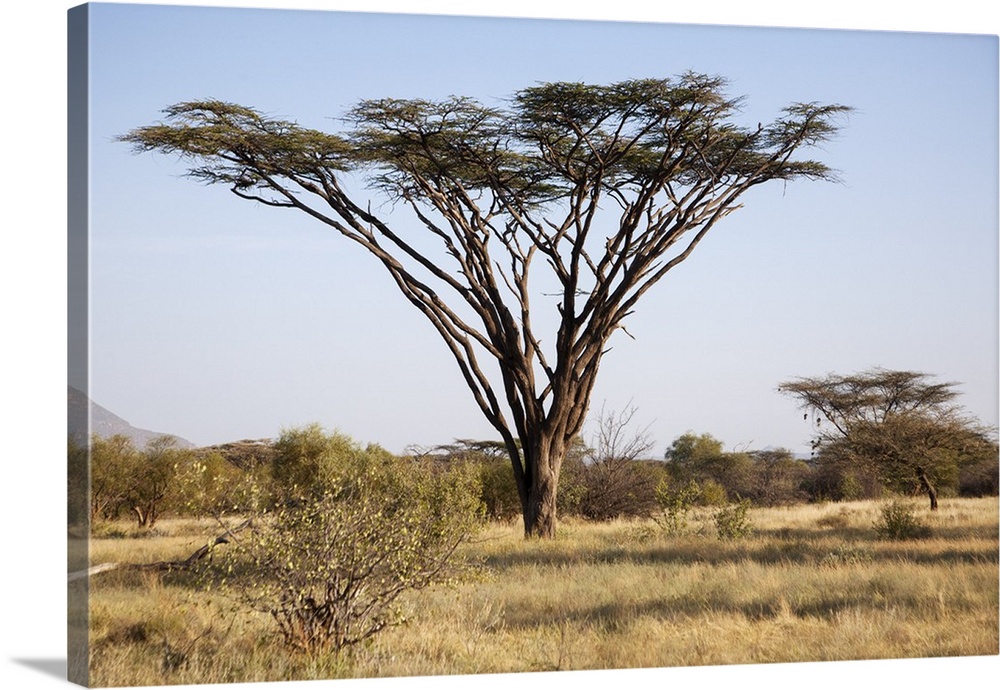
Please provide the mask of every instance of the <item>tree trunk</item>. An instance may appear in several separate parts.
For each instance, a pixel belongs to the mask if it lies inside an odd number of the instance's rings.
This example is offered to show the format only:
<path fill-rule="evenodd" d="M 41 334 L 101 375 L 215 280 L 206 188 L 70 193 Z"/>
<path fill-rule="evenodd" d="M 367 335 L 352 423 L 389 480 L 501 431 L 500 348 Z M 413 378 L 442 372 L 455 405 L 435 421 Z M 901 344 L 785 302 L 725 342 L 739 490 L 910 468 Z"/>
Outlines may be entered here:
<path fill-rule="evenodd" d="M 565 446 L 539 432 L 539 438 L 533 439 L 530 444 L 523 441 L 525 470 L 524 477 L 528 485 L 523 493 L 526 499 L 522 502 L 525 537 L 550 539 L 555 537 L 557 521 L 557 493 L 560 468 L 566 452 Z"/>
<path fill-rule="evenodd" d="M 557 479 L 550 475 L 533 484 L 529 492 L 527 509 L 524 515 L 525 536 L 550 539 L 555 537 L 557 518 L 557 493 L 556 489 Z"/>
<path fill-rule="evenodd" d="M 147 526 L 147 522 L 148 518 L 147 514 L 144 512 L 140 506 L 132 506 L 132 510 L 137 516 L 138 527 L 142 528 L 143 527 Z"/>
<path fill-rule="evenodd" d="M 929 479 L 925 471 L 921 466 L 916 468 L 918 478 L 922 487 L 928 495 L 930 502 L 930 508 L 933 512 L 938 509 L 937 493 L 935 488 Z"/>

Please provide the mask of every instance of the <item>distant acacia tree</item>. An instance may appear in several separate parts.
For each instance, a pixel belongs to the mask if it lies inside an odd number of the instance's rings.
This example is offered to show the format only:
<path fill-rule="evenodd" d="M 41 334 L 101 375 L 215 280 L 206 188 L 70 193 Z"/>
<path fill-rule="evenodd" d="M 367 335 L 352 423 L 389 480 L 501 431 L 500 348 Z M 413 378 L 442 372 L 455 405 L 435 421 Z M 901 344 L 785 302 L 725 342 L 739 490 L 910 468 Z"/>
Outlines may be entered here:
<path fill-rule="evenodd" d="M 153 527 L 174 486 L 176 466 L 190 458 L 190 453 L 176 447 L 176 438 L 163 435 L 150 441 L 143 450 L 136 449 L 130 438 L 120 435 L 104 438 L 93 435 L 90 446 L 91 480 L 91 518 L 116 518 L 123 510 L 133 514 L 139 527 Z"/>
<path fill-rule="evenodd" d="M 839 463 L 858 466 L 876 474 L 885 485 L 897 488 L 915 485 L 927 494 L 932 511 L 938 508 L 938 489 L 941 484 L 957 485 L 960 468 L 969 462 L 978 463 L 985 454 L 996 456 L 996 443 L 992 432 L 952 403 L 959 395 L 955 383 L 933 382 L 929 374 L 875 368 L 855 374 L 796 379 L 780 384 L 779 391 L 797 398 L 815 424 L 815 446 L 821 454 Z"/>
<path fill-rule="evenodd" d="M 505 107 L 491 107 L 461 96 L 440 101 L 387 99 L 362 101 L 347 113 L 345 132 L 325 133 L 266 116 L 250 107 L 212 100 L 185 102 L 166 108 L 166 122 L 138 128 L 120 137 L 138 150 L 176 154 L 191 162 L 190 175 L 201 181 L 226 185 L 237 197 L 274 207 L 298 209 L 359 245 L 381 263 L 405 297 L 427 317 L 450 350 L 480 410 L 504 442 L 516 480 L 526 535 L 554 536 L 561 462 L 585 421 L 597 373 L 610 341 L 645 292 L 691 254 L 715 223 L 740 207 L 743 194 L 766 181 L 833 180 L 832 170 L 818 161 L 795 158 L 796 151 L 827 141 L 838 130 L 833 121 L 849 109 L 841 105 L 793 104 L 772 122 L 745 127 L 736 121 L 742 99 L 727 97 L 723 78 L 690 73 L 675 79 L 637 79 L 605 85 L 547 83 L 519 90 Z M 371 191 L 409 209 L 418 228 L 379 212 L 367 192 L 357 193 L 344 180 L 361 175 Z M 535 329 L 539 294 L 552 293 L 556 331 L 544 337 Z M 438 241 L 439 253 L 429 251 L 428 239 Z"/>

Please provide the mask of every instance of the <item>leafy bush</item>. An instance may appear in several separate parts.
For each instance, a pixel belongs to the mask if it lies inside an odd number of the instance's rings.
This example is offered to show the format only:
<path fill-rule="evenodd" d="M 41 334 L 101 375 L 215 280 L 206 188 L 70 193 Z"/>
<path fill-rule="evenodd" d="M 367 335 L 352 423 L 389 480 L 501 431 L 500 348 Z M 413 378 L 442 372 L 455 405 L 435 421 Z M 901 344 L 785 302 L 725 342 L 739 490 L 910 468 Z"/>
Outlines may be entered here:
<path fill-rule="evenodd" d="M 893 500 L 883 505 L 880 514 L 873 527 L 879 538 L 899 541 L 904 540 L 925 538 L 931 535 L 931 530 L 915 514 L 915 509 L 910 503 L 898 500 Z"/>
<path fill-rule="evenodd" d="M 252 470 L 242 470 L 234 465 L 217 452 L 203 454 L 190 454 L 174 466 L 174 490 L 167 506 L 173 513 L 183 515 L 222 517 L 227 514 L 253 512 L 265 498 L 263 488 Z"/>
<path fill-rule="evenodd" d="M 700 492 L 697 501 L 699 505 L 708 507 L 725 505 L 728 501 L 728 494 L 726 489 L 723 485 L 712 479 L 705 479 L 699 484 Z"/>
<path fill-rule="evenodd" d="M 454 552 L 477 528 L 483 518 L 478 476 L 466 466 L 437 473 L 414 463 L 405 463 L 376 448 L 362 449 L 351 447 L 351 461 L 324 476 L 322 493 L 312 493 L 308 500 L 279 504 L 273 511 L 257 518 L 254 529 L 207 565 L 208 575 L 236 600 L 254 610 L 266 613 L 274 620 L 286 645 L 303 652 L 338 651 L 366 640 L 385 628 L 405 621 L 397 601 L 401 594 L 449 580 L 459 569 Z"/>
<path fill-rule="evenodd" d="M 481 497 L 484 507 L 486 516 L 490 519 L 506 522 L 512 521 L 521 515 L 521 506 L 519 496 L 510 461 L 505 458 L 486 458 L 476 464 L 481 486 Z"/>
<path fill-rule="evenodd" d="M 716 511 L 713 516 L 716 526 L 718 538 L 724 540 L 736 540 L 748 537 L 753 531 L 753 527 L 748 515 L 750 501 L 746 499 L 741 500 L 723 507 Z"/>
<path fill-rule="evenodd" d="M 665 480 L 656 487 L 656 500 L 662 512 L 653 517 L 661 527 L 671 536 L 676 536 L 686 532 L 688 524 L 688 517 L 691 510 L 701 498 L 701 491 L 697 483 L 692 480 L 682 487 L 675 488 Z"/>
<path fill-rule="evenodd" d="M 312 424 L 304 427 L 285 430 L 274 444 L 271 460 L 271 475 L 274 485 L 272 490 L 280 502 L 303 501 L 323 496 L 337 480 L 341 473 L 363 450 L 359 445 L 347 436 L 338 432 L 326 433 L 319 424 Z"/>

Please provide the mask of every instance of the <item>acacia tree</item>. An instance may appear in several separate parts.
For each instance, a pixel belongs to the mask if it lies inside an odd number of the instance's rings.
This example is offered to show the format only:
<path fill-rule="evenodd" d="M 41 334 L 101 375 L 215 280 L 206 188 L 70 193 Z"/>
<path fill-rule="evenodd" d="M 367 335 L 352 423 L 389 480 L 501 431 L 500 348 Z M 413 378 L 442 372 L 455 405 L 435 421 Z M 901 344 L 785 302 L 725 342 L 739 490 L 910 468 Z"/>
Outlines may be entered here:
<path fill-rule="evenodd" d="M 875 368 L 855 374 L 796 379 L 780 384 L 779 391 L 799 399 L 808 419 L 811 413 L 816 428 L 814 446 L 834 459 L 874 471 L 884 483 L 898 487 L 914 484 L 927 494 L 931 511 L 938 508 L 938 487 L 943 482 L 955 483 L 964 458 L 978 458 L 994 444 L 991 431 L 963 413 L 953 402 L 959 394 L 954 382 L 933 382 L 928 374 Z"/>
<path fill-rule="evenodd" d="M 165 109 L 165 121 L 133 130 L 119 138 L 139 150 L 176 154 L 190 161 L 192 178 L 228 186 L 238 197 L 271 206 L 301 210 L 366 249 L 382 264 L 405 297 L 426 316 L 449 348 L 480 410 L 500 436 L 512 463 L 527 535 L 553 536 L 556 525 L 556 498 L 562 460 L 585 420 L 595 380 L 609 340 L 649 288 L 688 257 L 714 224 L 739 207 L 744 194 L 761 183 L 796 179 L 829 180 L 835 176 L 822 162 L 794 158 L 797 150 L 827 141 L 836 131 L 835 119 L 849 109 L 841 105 L 793 104 L 771 123 L 745 127 L 736 122 L 742 99 L 727 97 L 723 78 L 689 73 L 674 79 L 639 79 L 604 85 L 551 82 L 519 90 L 505 106 L 492 107 L 461 96 L 440 101 L 387 99 L 362 101 L 347 113 L 341 133 L 325 133 L 266 116 L 249 107 L 213 100 L 184 102 Z M 408 208 L 426 235 L 439 242 L 437 255 L 409 224 L 380 215 L 367 192 L 380 194 Z M 544 339 L 534 328 L 532 299 L 546 292 L 557 294 L 555 333 Z M 368 191 L 350 192 L 345 180 L 361 177 Z"/>
<path fill-rule="evenodd" d="M 169 436 L 160 436 L 150 441 L 142 451 L 138 450 L 127 436 L 116 435 L 106 439 L 93 435 L 90 445 L 91 483 L 91 518 L 115 518 L 124 510 L 134 514 L 139 527 L 153 527 L 170 493 L 175 490 L 174 483 L 176 468 L 190 457 L 188 453 L 176 447 L 176 439 Z"/>

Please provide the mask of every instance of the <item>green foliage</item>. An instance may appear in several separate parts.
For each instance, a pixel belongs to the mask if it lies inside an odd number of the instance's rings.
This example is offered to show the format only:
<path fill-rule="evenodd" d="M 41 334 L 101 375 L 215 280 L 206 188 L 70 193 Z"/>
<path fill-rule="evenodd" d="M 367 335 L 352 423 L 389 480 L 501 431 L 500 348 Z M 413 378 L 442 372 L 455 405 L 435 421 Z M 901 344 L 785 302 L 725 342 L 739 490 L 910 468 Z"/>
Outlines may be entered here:
<path fill-rule="evenodd" d="M 202 455 L 190 454 L 175 466 L 174 488 L 169 506 L 176 514 L 182 515 L 222 517 L 227 514 L 255 512 L 267 498 L 264 494 L 263 486 L 252 469 L 240 470 L 216 451 Z"/>
<path fill-rule="evenodd" d="M 883 489 L 906 494 L 915 489 L 927 492 L 933 510 L 938 493 L 958 494 L 962 468 L 974 465 L 990 454 L 995 455 L 995 432 L 963 413 L 953 402 L 958 397 L 957 384 L 933 382 L 927 373 L 876 368 L 850 375 L 830 375 L 818 378 L 801 378 L 782 383 L 778 390 L 796 397 L 815 424 L 814 448 L 819 449 L 820 472 L 812 494 L 851 499 L 878 496 Z"/>
<path fill-rule="evenodd" d="M 481 488 L 481 496 L 486 516 L 490 519 L 506 522 L 515 519 L 521 512 L 521 504 L 506 445 L 502 442 L 489 440 L 457 439 L 452 443 L 435 446 L 429 449 L 419 450 L 414 456 L 447 467 L 465 465 L 477 475 Z"/>
<path fill-rule="evenodd" d="M 911 503 L 897 499 L 895 499 L 883 505 L 880 512 L 880 516 L 873 525 L 874 530 L 879 538 L 898 541 L 927 538 L 931 533 L 930 528 L 921 521 L 915 514 L 915 509 Z"/>
<path fill-rule="evenodd" d="M 725 452 L 721 441 L 708 434 L 696 435 L 690 432 L 675 439 L 666 453 L 667 467 L 674 481 L 680 483 L 694 481 L 705 490 L 704 505 L 715 505 L 725 502 L 730 495 L 753 496 L 757 483 L 755 461 L 751 454 L 740 452 Z"/>
<path fill-rule="evenodd" d="M 706 478 L 696 485 L 700 490 L 697 500 L 697 505 L 710 507 L 724 505 L 728 502 L 728 493 L 726 489 L 723 485 L 711 478 Z"/>
<path fill-rule="evenodd" d="M 335 432 L 328 434 L 318 423 L 303 427 L 284 430 L 273 446 L 274 451 L 271 462 L 271 478 L 274 483 L 272 489 L 278 501 L 302 501 L 324 495 L 350 465 L 360 459 L 366 452 L 361 446 L 345 435 Z"/>
<path fill-rule="evenodd" d="M 316 175 L 323 171 L 344 171 L 352 166 L 349 147 L 342 137 L 302 128 L 290 121 L 270 119 L 250 108 L 217 100 L 180 102 L 163 110 L 170 123 L 149 126 L 120 137 L 121 141 L 132 143 L 137 151 L 158 151 L 178 155 L 192 161 L 212 160 L 211 164 L 193 166 L 189 172 L 190 177 L 210 183 L 228 184 L 239 194 L 249 195 L 267 186 L 266 177 L 270 174 Z M 248 161 L 257 161 L 257 165 L 248 165 Z"/>
<path fill-rule="evenodd" d="M 505 522 L 514 520 L 521 513 L 521 507 L 516 485 L 509 461 L 503 458 L 486 458 L 477 464 L 479 479 L 481 486 L 481 498 L 484 505 L 485 513 L 488 518 Z"/>
<path fill-rule="evenodd" d="M 129 438 L 119 435 L 104 439 L 94 435 L 90 445 L 91 481 L 91 517 L 109 519 L 119 517 L 122 512 L 133 513 L 139 527 L 153 527 L 173 488 L 176 467 L 190 456 L 188 452 L 176 448 L 175 438 L 164 436 L 153 440 L 141 451 L 136 449 Z"/>
<path fill-rule="evenodd" d="M 118 138 L 141 151 L 160 151 L 203 163 L 192 167 L 189 175 L 208 182 L 226 184 L 249 198 L 273 185 L 276 177 L 322 180 L 363 166 L 373 170 L 372 183 L 393 195 L 427 194 L 426 180 L 438 188 L 493 189 L 515 196 L 520 204 L 568 197 L 579 179 L 598 177 L 615 185 L 640 184 L 669 172 L 671 184 L 695 185 L 707 178 L 832 179 L 832 171 L 818 161 L 795 161 L 781 154 L 828 139 L 837 130 L 830 120 L 850 110 L 838 105 L 796 104 L 785 109 L 784 116 L 766 127 L 744 129 L 726 121 L 737 112 L 741 99 L 724 97 L 725 79 L 688 72 L 676 79 L 637 79 L 606 85 L 560 82 L 536 85 L 515 93 L 510 110 L 487 107 L 468 97 L 452 97 L 443 101 L 385 98 L 360 101 L 344 118 L 353 128 L 341 136 L 304 128 L 289 120 L 273 119 L 249 107 L 213 99 L 178 103 L 163 110 L 168 122 L 138 128 Z M 675 150 L 676 156 L 664 156 L 664 150 Z"/>
<path fill-rule="evenodd" d="M 70 528 L 75 527 L 86 526 L 90 510 L 89 501 L 89 450 L 86 445 L 78 443 L 69 437 L 67 451 L 67 521 Z"/>
<path fill-rule="evenodd" d="M 325 466 L 323 484 L 301 501 L 280 503 L 274 510 L 255 518 L 254 529 L 209 562 L 207 574 L 240 603 L 271 616 L 286 644 L 302 652 L 341 651 L 405 620 L 398 599 L 403 593 L 447 581 L 459 571 L 455 550 L 480 526 L 483 515 L 478 475 L 465 465 L 437 472 L 412 461 L 402 461 L 374 446 L 363 450 L 351 444 L 350 462 Z M 301 434 L 289 431 L 287 438 L 310 441 L 301 447 L 315 448 L 316 430 L 310 427 Z M 348 440 L 338 435 L 326 436 L 330 448 L 341 448 Z"/>
<path fill-rule="evenodd" d="M 688 432 L 675 439 L 665 454 L 665 460 L 683 466 L 697 463 L 705 459 L 715 457 L 723 453 L 723 443 L 709 434 L 705 433 L 696 436 L 693 432 Z"/>
<path fill-rule="evenodd" d="M 718 538 L 722 540 L 736 540 L 743 539 L 751 535 L 753 531 L 753 526 L 748 514 L 750 506 L 750 500 L 742 499 L 734 503 L 724 506 L 716 511 L 713 516 L 716 527 Z"/>
<path fill-rule="evenodd" d="M 692 509 L 701 498 L 701 491 L 698 485 L 692 480 L 682 487 L 675 488 L 665 480 L 656 487 L 656 499 L 661 511 L 653 517 L 661 527 L 671 536 L 677 536 L 685 533 L 688 527 L 688 518 Z"/>

